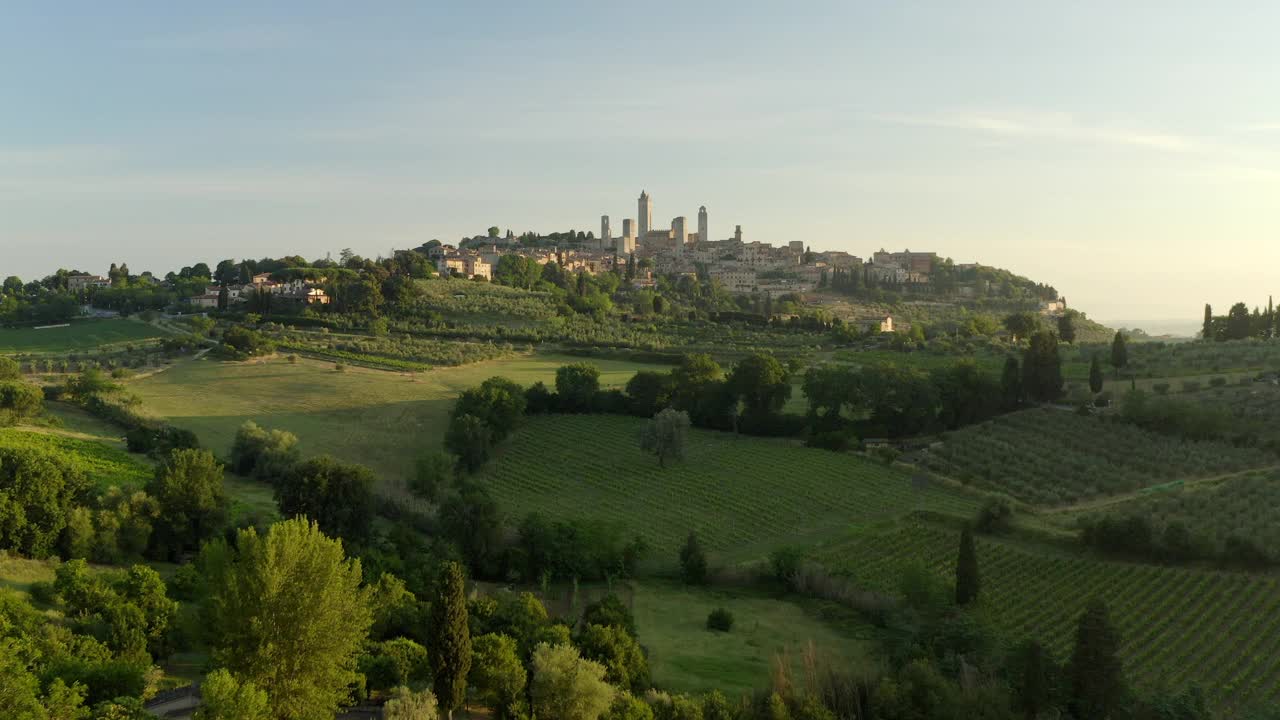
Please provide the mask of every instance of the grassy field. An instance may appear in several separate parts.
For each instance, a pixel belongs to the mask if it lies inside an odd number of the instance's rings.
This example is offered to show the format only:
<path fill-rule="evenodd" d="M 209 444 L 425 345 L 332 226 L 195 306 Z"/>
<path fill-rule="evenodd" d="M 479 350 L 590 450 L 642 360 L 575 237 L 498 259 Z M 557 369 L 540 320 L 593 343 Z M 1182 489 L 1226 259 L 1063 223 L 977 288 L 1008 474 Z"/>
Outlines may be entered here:
<path fill-rule="evenodd" d="M 1172 481 L 1212 476 L 1276 464 L 1274 456 L 1259 450 L 1211 442 L 1189 442 L 1150 432 L 1132 425 L 1051 409 L 1026 409 L 944 435 L 943 443 L 923 454 L 923 465 L 934 471 L 984 490 L 999 492 L 1032 504 L 1054 506 L 1086 501 Z"/>
<path fill-rule="evenodd" d="M 100 491 L 112 486 L 118 486 L 125 489 L 142 487 L 151 477 L 153 472 L 150 464 L 133 456 L 121 449 L 99 442 L 95 439 L 62 434 L 52 430 L 20 428 L 0 429 L 0 447 L 32 448 L 52 453 L 70 462 L 85 472 Z"/>
<path fill-rule="evenodd" d="M 943 487 L 915 489 L 908 474 L 860 457 L 800 447 L 790 442 L 695 429 L 689 432 L 685 460 L 660 469 L 655 458 L 639 451 L 637 437 L 642 420 L 619 416 L 585 415 L 531 417 L 480 475 L 507 511 L 519 515 L 538 510 L 548 517 L 614 521 L 651 543 L 654 559 L 666 567 L 675 562 L 676 550 L 691 530 L 697 531 L 716 562 L 733 562 L 761 558 L 780 545 L 810 542 L 846 530 L 850 525 L 924 509 L 970 516 L 978 509 L 978 498 Z"/>
<path fill-rule="evenodd" d="M 1222 706 L 1235 706 L 1280 700 L 1280 581 L 1277 577 L 1112 562 L 1010 542 L 978 538 L 977 551 L 982 581 L 980 609 L 1010 640 L 1037 637 L 1061 659 L 1069 653 L 1076 623 L 1088 599 L 1099 596 L 1106 600 L 1122 636 L 1121 655 L 1135 684 L 1149 690 L 1165 680 L 1167 687 L 1181 687 L 1196 681 Z M 904 522 L 891 528 L 855 533 L 816 552 L 816 559 L 831 568 L 847 574 L 866 587 L 896 591 L 904 568 L 913 563 L 923 564 L 948 583 L 953 582 L 958 533 L 954 530 L 916 522 Z"/>
<path fill-rule="evenodd" d="M 390 487 L 400 486 L 420 451 L 439 447 L 453 400 L 463 390 L 499 374 L 526 386 L 537 381 L 552 382 L 557 367 L 584 359 L 558 355 L 541 354 L 418 373 L 398 373 L 354 367 L 338 373 L 333 364 L 304 359 L 292 364 L 281 358 L 227 363 L 210 358 L 181 362 L 160 373 L 128 383 L 127 388 L 141 397 L 144 411 L 196 432 L 202 444 L 225 457 L 240 425 L 251 419 L 263 426 L 288 430 L 298 435 L 303 455 L 327 453 L 372 467 Z M 606 386 L 621 386 L 639 369 L 650 367 L 664 371 L 670 367 L 617 361 L 592 360 L 602 370 L 601 383 Z"/>
<path fill-rule="evenodd" d="M 59 354 L 96 348 L 106 345 L 141 341 L 168 336 L 167 332 L 153 325 L 134 319 L 96 319 L 72 322 L 68 327 L 59 327 L 37 330 L 29 328 L 9 329 L 0 329 L 0 355 L 19 354 Z"/>
<path fill-rule="evenodd" d="M 637 586 L 632 604 L 641 643 L 647 648 L 653 679 L 657 687 L 674 692 L 705 692 L 717 688 L 732 697 L 766 685 L 774 658 L 780 655 L 791 661 L 793 671 L 800 678 L 802 657 L 810 645 L 819 656 L 845 666 L 863 657 L 865 642 L 854 634 L 826 623 L 795 602 L 747 591 L 693 588 L 672 584 L 652 582 Z M 707 631 L 705 625 L 707 614 L 720 606 L 733 613 L 735 624 L 729 633 Z"/>

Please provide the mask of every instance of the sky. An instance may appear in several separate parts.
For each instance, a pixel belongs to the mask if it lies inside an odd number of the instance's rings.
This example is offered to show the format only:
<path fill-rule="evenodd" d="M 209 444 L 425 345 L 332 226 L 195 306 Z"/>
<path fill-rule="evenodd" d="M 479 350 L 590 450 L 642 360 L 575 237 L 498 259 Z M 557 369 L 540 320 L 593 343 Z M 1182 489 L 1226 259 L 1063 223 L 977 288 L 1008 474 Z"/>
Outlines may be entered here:
<path fill-rule="evenodd" d="M 1112 325 L 1194 330 L 1208 301 L 1221 313 L 1234 301 L 1265 305 L 1280 258 L 1280 47 L 1280 4 L 1265 2 L 724 2 L 234 2 L 0 2 L 0 276 L 40 277 L 61 266 L 102 273 L 112 261 L 161 273 L 200 261 L 299 254 L 313 259 L 348 248 L 370 257 L 437 238 L 449 243 L 497 225 L 505 230 L 594 230 L 608 213 L 618 234 L 643 188 L 653 196 L 655 225 L 708 206 L 713 238 L 729 237 L 739 223 L 746 239 L 846 250 L 865 257 L 878 248 L 932 250 L 957 261 L 1002 266 L 1058 288 L 1070 305 Z"/>

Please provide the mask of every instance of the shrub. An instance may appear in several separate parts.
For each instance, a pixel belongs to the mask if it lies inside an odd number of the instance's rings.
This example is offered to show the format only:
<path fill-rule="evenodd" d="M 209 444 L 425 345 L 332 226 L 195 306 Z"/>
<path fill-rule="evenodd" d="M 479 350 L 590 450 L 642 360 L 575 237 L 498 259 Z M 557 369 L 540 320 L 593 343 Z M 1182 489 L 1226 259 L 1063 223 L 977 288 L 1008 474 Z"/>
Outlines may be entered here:
<path fill-rule="evenodd" d="M 1209 383 L 1211 387 L 1217 388 L 1224 387 L 1227 383 L 1227 378 L 1219 376 L 1210 379 Z"/>
<path fill-rule="evenodd" d="M 1187 380 L 1182 382 L 1182 391 L 1187 393 L 1198 392 L 1201 388 L 1201 383 L 1198 381 Z"/>
<path fill-rule="evenodd" d="M 34 602 L 49 605 L 55 604 L 58 599 L 58 593 L 52 582 L 46 581 L 37 581 L 30 584 L 28 591 L 31 598 Z"/>
<path fill-rule="evenodd" d="M 1110 406 L 1113 396 L 1110 390 L 1104 390 L 1095 397 L 1094 401 L 1094 405 L 1101 408 Z"/>
<path fill-rule="evenodd" d="M 339 372 L 344 372 L 346 368 L 343 364 L 337 362 L 334 366 L 334 371 Z"/>
<path fill-rule="evenodd" d="M 298 356 L 295 354 L 290 354 L 286 356 L 286 360 L 291 364 L 296 364 L 298 361 Z"/>
<path fill-rule="evenodd" d="M 730 611 L 721 607 L 713 610 L 707 615 L 706 625 L 707 629 L 711 631 L 726 632 L 730 631 L 734 623 L 734 617 Z"/>
<path fill-rule="evenodd" d="M 978 532 L 988 534 L 997 534 L 1005 532 L 1010 529 L 1013 513 L 1009 503 L 1001 499 L 988 499 L 976 515 L 974 526 Z"/>
<path fill-rule="evenodd" d="M 1166 382 L 1156 383 L 1152 385 L 1152 389 L 1159 395 L 1166 395 L 1170 388 L 1170 384 Z"/>

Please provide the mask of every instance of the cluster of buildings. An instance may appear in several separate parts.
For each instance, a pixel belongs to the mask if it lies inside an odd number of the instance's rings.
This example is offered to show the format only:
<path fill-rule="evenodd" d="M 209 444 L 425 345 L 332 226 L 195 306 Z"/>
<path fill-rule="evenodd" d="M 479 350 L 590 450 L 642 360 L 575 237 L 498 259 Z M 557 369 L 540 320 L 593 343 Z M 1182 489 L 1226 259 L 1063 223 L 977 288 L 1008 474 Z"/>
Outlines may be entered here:
<path fill-rule="evenodd" d="M 320 285 L 324 282 L 323 278 L 317 281 L 298 279 L 281 282 L 272 280 L 272 273 L 261 273 L 251 277 L 251 282 L 243 285 L 228 285 L 227 290 L 228 304 L 246 302 L 255 293 L 267 293 L 282 300 L 310 305 L 328 305 L 331 299 Z M 207 286 L 204 293 L 188 299 L 193 306 L 204 308 L 217 308 L 222 287 L 216 285 Z"/>
<path fill-rule="evenodd" d="M 809 291 L 821 285 L 837 271 L 857 273 L 860 281 L 882 284 L 927 284 L 937 256 L 934 252 L 875 252 L 869 262 L 844 251 L 810 251 L 802 240 L 777 246 L 757 241 L 744 241 L 741 224 L 736 226 L 731 237 L 713 240 L 707 207 L 699 207 L 695 227 L 686 216 L 674 216 L 667 227 L 654 226 L 654 198 L 643 190 L 637 201 L 637 217 L 622 219 L 620 235 L 615 235 L 610 215 L 601 215 L 599 235 L 587 243 L 564 248 L 528 248 L 510 235 L 502 238 L 476 237 L 465 248 L 443 245 L 431 249 L 429 255 L 440 272 L 489 278 L 501 255 L 513 253 L 529 257 L 542 264 L 553 261 L 562 263 L 567 270 L 593 273 L 624 268 L 627 262 L 647 260 L 646 271 L 633 273 L 637 286 L 652 284 L 654 274 L 692 273 L 701 266 L 729 292 L 772 295 Z"/>

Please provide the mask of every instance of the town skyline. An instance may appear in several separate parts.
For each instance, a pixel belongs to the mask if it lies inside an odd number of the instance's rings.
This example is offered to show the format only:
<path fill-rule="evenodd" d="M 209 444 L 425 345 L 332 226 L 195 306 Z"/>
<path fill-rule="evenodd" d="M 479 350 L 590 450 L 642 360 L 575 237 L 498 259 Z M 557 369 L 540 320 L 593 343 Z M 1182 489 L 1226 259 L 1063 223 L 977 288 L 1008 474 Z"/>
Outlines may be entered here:
<path fill-rule="evenodd" d="M 1280 20 L 1280 9 L 1263 3 L 1233 14 L 1191 4 L 1158 15 L 1142 8 L 1089 2 L 1047 10 L 1003 1 L 974 11 L 936 2 L 897 8 L 855 3 L 815 3 L 800 14 L 766 4 L 741 3 L 731 15 L 709 6 L 653 2 L 638 19 L 629 9 L 552 3 L 495 16 L 479 8 L 401 5 L 386 15 L 282 3 L 270 7 L 96 8 L 56 16 L 38 4 L 15 4 L 0 35 L 0 77 L 10 92 L 0 134 L 0 238 L 6 273 L 44 273 L 51 255 L 106 264 L 119 257 L 160 269 L 197 253 L 213 257 L 355 250 L 369 256 L 434 237 L 454 239 L 495 224 L 517 230 L 597 229 L 601 213 L 623 219 L 639 186 L 659 199 L 658 222 L 708 206 L 716 237 L 740 223 L 750 238 L 775 243 L 797 240 L 859 254 L 873 247 L 929 247 L 958 261 L 966 257 L 1052 283 L 1097 318 L 1129 325 L 1196 312 L 1191 300 L 1262 302 L 1273 290 L 1267 269 L 1280 261 L 1280 217 L 1270 210 L 1280 184 L 1280 102 L 1270 90 L 1276 50 L 1266 30 Z M 1208 64 L 1184 51 L 1212 37 L 1231 37 Z M 643 52 L 616 51 L 650 27 Z"/>

